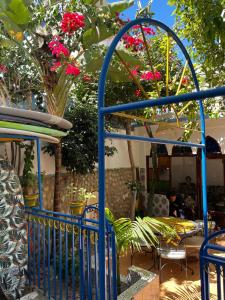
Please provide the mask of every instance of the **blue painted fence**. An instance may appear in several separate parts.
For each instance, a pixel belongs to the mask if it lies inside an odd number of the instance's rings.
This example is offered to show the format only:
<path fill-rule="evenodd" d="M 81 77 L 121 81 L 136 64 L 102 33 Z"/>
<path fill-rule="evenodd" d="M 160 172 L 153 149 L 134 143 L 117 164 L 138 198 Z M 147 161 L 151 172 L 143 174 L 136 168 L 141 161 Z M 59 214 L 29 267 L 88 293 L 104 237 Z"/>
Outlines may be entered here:
<path fill-rule="evenodd" d="M 27 209 L 28 233 L 28 278 L 30 286 L 37 287 L 42 290 L 45 296 L 49 299 L 74 299 L 89 300 L 100 299 L 99 290 L 99 261 L 102 257 L 99 257 L 99 248 L 98 221 L 90 219 L 86 219 L 85 215 L 80 217 L 39 209 Z M 109 224 L 106 224 L 106 233 L 105 237 L 106 247 L 105 254 L 106 284 L 107 290 L 106 299 L 113 300 L 117 299 L 116 282 L 116 253 L 114 232 Z M 85 212 L 95 209 L 97 207 L 87 207 Z"/>
<path fill-rule="evenodd" d="M 219 240 L 223 241 L 223 246 L 225 242 L 225 230 L 220 231 L 215 233 L 206 238 L 201 247 L 200 252 L 200 266 L 201 284 L 202 300 L 210 300 L 211 298 L 210 287 L 213 282 L 217 284 L 217 293 L 216 298 L 219 300 L 225 299 L 225 247 L 214 243 Z M 213 293 L 215 296 L 215 288 Z"/>

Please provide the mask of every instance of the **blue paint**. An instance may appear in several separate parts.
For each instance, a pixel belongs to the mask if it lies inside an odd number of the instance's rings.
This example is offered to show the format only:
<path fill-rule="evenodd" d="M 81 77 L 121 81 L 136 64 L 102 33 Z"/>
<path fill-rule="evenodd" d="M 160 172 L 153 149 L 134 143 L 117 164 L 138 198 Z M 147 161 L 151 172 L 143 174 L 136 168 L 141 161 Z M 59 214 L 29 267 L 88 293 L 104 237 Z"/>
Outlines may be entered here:
<path fill-rule="evenodd" d="M 31 264 L 30 266 L 31 262 L 31 231 L 30 220 L 28 220 L 28 236 L 27 234 L 28 242 L 28 266 L 27 270 L 28 272 L 28 276 L 29 286 L 31 286 Z"/>
<path fill-rule="evenodd" d="M 219 268 L 217 267 L 222 267 L 224 272 L 225 265 L 225 261 L 224 257 L 216 256 L 218 255 L 208 252 L 210 250 L 214 250 L 219 251 L 225 254 L 225 247 L 223 247 L 219 245 L 214 244 L 214 240 L 220 236 L 221 236 L 222 238 L 225 233 L 225 229 L 218 232 L 216 232 L 205 238 L 200 250 L 200 265 L 201 287 L 201 299 L 204 300 L 210 300 L 210 288 L 208 272 L 209 271 L 208 267 L 209 263 L 210 263 L 216 266 L 217 276 L 217 285 L 218 299 L 221 299 L 221 283 L 218 276 Z"/>
<path fill-rule="evenodd" d="M 75 250 L 74 245 L 75 247 L 74 242 L 74 226 L 72 226 L 72 254 L 71 252 L 72 256 L 72 300 L 75 300 Z"/>
<path fill-rule="evenodd" d="M 42 251 L 43 255 L 43 285 L 44 295 L 46 295 L 46 246 L 45 231 L 45 226 L 43 223 L 42 228 L 42 241 L 43 247 Z"/>
<path fill-rule="evenodd" d="M 139 18 L 141 19 L 134 20 L 125 25 L 119 32 L 113 40 L 106 54 L 102 68 L 99 82 L 98 95 L 98 144 L 99 182 L 99 250 L 99 257 L 100 293 L 100 299 L 102 300 L 106 299 L 105 272 L 105 216 L 104 212 L 105 206 L 105 162 L 104 157 L 105 153 L 104 149 L 105 145 L 105 138 L 117 138 L 131 140 L 169 144 L 167 143 L 183 146 L 196 147 L 201 148 L 202 154 L 202 160 L 201 164 L 202 168 L 202 195 L 203 209 L 204 231 L 206 240 L 208 236 L 207 203 L 206 166 L 205 131 L 205 120 L 202 100 L 208 98 L 225 95 L 225 86 L 219 88 L 200 91 L 196 74 L 190 58 L 184 46 L 176 34 L 171 29 L 161 22 L 147 18 Z M 117 105 L 109 107 L 104 107 L 104 103 L 106 79 L 109 66 L 111 59 L 118 44 L 125 33 L 133 26 L 142 23 L 159 27 L 168 33 L 168 35 L 172 37 L 179 47 L 188 63 L 196 89 L 196 92 L 176 96 L 172 96 L 155 99 L 146 99 L 141 101 L 125 104 Z M 163 140 L 154 138 L 152 139 L 139 136 L 137 137 L 104 132 L 104 118 L 106 114 L 110 114 L 116 112 L 126 111 L 149 107 L 172 104 L 187 101 L 197 101 L 199 105 L 201 136 L 202 144 L 184 143 L 179 141 Z M 209 294 L 209 286 L 207 273 L 203 271 L 202 266 L 204 266 L 203 256 L 200 260 L 201 266 L 201 276 L 202 282 L 208 282 L 204 286 L 202 292 L 206 298 L 201 298 L 206 300 Z M 116 289 L 116 283 L 114 283 L 114 292 Z M 114 259 L 113 264 L 117 263 Z"/>
<path fill-rule="evenodd" d="M 100 109 L 100 114 L 108 114 L 112 113 L 138 109 L 149 107 L 153 107 L 162 105 L 166 105 L 170 104 L 197 100 L 202 99 L 211 98 L 219 96 L 223 96 L 225 93 L 225 86 L 217 88 L 201 91 L 193 92 L 176 96 L 171 96 L 148 100 L 149 99 L 142 100 L 135 102 L 117 105 L 113 106 L 105 107 Z M 201 112 L 201 109 L 200 111 L 200 120 L 204 122 L 204 117 Z M 201 129 L 204 133 L 204 127 L 202 123 L 201 125 Z M 201 103 L 200 100 L 199 103 Z"/>
<path fill-rule="evenodd" d="M 38 168 L 37 172 L 38 176 L 38 183 L 39 199 L 39 208 L 42 209 L 43 207 L 43 194 L 42 187 L 41 170 L 41 142 L 39 138 L 36 139 L 37 149 L 37 162 Z"/>
<path fill-rule="evenodd" d="M 65 283 L 66 295 L 66 299 L 68 299 L 68 233 L 65 227 L 65 237 L 64 235 L 65 241 Z"/>
<path fill-rule="evenodd" d="M 33 255 L 33 283 L 37 284 L 36 283 L 36 254 L 35 256 L 36 248 L 36 244 L 35 229 L 36 225 L 34 221 L 32 221 L 32 234 L 33 240 L 32 238 L 33 243 L 32 247 Z"/>
<path fill-rule="evenodd" d="M 107 132 L 105 134 L 105 138 L 123 139 L 127 140 L 136 141 L 146 142 L 155 143 L 166 144 L 170 144 L 177 145 L 185 147 L 185 146 L 190 147 L 205 148 L 205 145 L 203 144 L 194 143 L 184 142 L 173 140 L 168 140 L 157 138 L 152 138 L 141 136 L 120 134 Z"/>
<path fill-rule="evenodd" d="M 92 281 L 91 270 L 91 249 L 90 236 L 90 232 L 88 231 L 85 233 L 87 234 L 86 243 L 86 255 L 87 273 L 87 286 L 88 292 L 87 290 L 88 296 L 88 300 L 92 300 Z"/>
<path fill-rule="evenodd" d="M 40 255 L 41 257 L 41 253 L 40 249 L 41 251 L 40 240 L 40 225 L 38 222 L 37 226 L 37 230 L 38 246 L 38 251 L 37 256 L 38 256 L 37 260 L 38 258 L 38 288 L 40 288 L 40 268 L 41 260 Z"/>
<path fill-rule="evenodd" d="M 53 280 L 54 294 L 54 298 L 56 299 L 57 292 L 56 277 L 56 273 L 57 269 L 56 264 L 56 253 L 57 255 L 56 246 L 56 230 L 54 226 L 53 229 L 53 266 L 54 272 L 53 270 L 54 274 Z"/>
<path fill-rule="evenodd" d="M 47 259 L 48 261 L 47 260 L 48 268 L 48 299 L 50 300 L 51 298 L 51 278 L 50 274 L 51 270 L 51 237 L 50 228 L 48 225 L 47 231 L 48 241 L 47 245 L 48 249 L 47 255 L 48 254 Z"/>
<path fill-rule="evenodd" d="M 63 293 L 62 286 L 62 233 L 60 229 L 60 226 L 59 228 L 59 234 L 58 232 L 59 236 L 59 299 L 62 300 L 62 291 Z"/>

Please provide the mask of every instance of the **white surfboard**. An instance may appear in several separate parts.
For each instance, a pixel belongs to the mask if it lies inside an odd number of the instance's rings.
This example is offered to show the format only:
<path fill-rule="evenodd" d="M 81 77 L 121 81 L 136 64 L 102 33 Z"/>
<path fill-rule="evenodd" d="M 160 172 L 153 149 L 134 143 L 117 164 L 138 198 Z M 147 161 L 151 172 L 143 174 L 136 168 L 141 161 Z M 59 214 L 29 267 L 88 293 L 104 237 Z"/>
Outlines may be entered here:
<path fill-rule="evenodd" d="M 15 135 L 19 137 L 15 137 L 19 139 L 22 137 L 20 136 L 30 136 L 39 138 L 44 141 L 51 143 L 59 143 L 59 139 L 51 136 L 39 133 L 33 132 L 31 132 L 20 130 L 5 128 L 0 128 L 0 137 L 1 139 L 1 134 L 6 134 Z"/>
<path fill-rule="evenodd" d="M 72 123 L 60 117 L 41 112 L 23 109 L 21 109 L 9 107 L 0 106 L 0 114 L 2 114 L 12 116 L 16 116 L 22 118 L 26 118 L 31 119 L 45 123 L 46 124 L 59 126 L 57 127 L 64 129 L 68 129 L 72 128 Z"/>

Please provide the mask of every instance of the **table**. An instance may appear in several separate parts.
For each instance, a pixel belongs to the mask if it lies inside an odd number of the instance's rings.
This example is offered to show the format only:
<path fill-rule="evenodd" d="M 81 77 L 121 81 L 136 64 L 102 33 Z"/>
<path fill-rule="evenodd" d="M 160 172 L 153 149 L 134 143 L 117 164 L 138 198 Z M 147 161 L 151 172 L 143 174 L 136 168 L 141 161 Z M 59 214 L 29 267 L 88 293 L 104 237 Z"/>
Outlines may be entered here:
<path fill-rule="evenodd" d="M 176 227 L 176 230 L 178 235 L 183 237 L 190 236 L 195 234 L 199 231 L 199 227 L 197 223 L 191 220 L 184 219 L 180 218 L 172 217 L 156 217 L 153 219 L 155 219 L 168 225 L 172 227 Z"/>

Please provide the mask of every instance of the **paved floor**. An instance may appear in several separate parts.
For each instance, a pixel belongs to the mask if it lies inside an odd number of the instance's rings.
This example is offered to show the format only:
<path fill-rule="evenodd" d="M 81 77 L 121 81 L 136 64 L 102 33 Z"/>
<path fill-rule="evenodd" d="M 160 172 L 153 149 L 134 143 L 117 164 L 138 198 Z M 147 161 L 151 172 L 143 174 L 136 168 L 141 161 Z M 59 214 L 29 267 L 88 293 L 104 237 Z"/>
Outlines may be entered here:
<path fill-rule="evenodd" d="M 190 256 L 188 261 L 188 265 L 194 270 L 194 274 L 192 276 L 191 272 L 188 272 L 188 276 L 186 279 L 185 271 L 181 271 L 180 267 L 175 265 L 169 265 L 165 267 L 161 274 L 160 296 L 160 300 L 197 300 L 201 299 L 200 288 L 199 263 L 198 256 L 197 252 L 195 256 Z M 142 268 L 147 269 L 151 266 L 153 262 L 151 254 L 137 253 L 134 257 L 133 264 Z M 126 253 L 121 258 L 121 273 L 125 276 L 130 265 L 130 253 Z M 211 293 L 210 300 L 217 299 L 216 294 L 216 282 L 215 277 L 212 276 L 210 289 Z M 150 270 L 157 273 L 158 273 L 157 267 Z M 152 300 L 150 299 L 142 299 L 145 300 Z"/>

